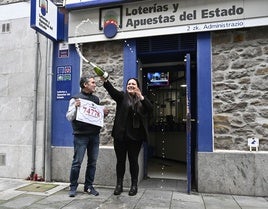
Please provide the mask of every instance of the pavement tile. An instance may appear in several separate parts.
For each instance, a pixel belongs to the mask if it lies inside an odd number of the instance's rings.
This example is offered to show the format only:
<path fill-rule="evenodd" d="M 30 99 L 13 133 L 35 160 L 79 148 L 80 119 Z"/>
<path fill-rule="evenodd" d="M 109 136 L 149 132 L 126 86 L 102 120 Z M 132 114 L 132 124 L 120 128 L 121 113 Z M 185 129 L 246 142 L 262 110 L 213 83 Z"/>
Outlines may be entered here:
<path fill-rule="evenodd" d="M 233 196 L 235 200 L 239 205 L 242 209 L 249 209 L 253 208 L 260 209 L 268 209 L 268 203 L 267 199 L 266 199 L 262 197 L 258 197 L 242 196 Z"/>
<path fill-rule="evenodd" d="M 172 196 L 172 191 L 157 190 L 153 190 L 150 189 L 146 190 L 145 190 L 142 196 L 139 201 L 138 201 L 136 206 L 135 209 L 147 209 L 154 208 L 165 209 L 165 208 L 169 209 Z"/>
<path fill-rule="evenodd" d="M 173 195 L 172 200 L 182 201 L 184 202 L 188 202 L 203 203 L 203 201 L 202 196 L 198 193 L 191 193 L 190 195 L 185 193 L 174 192 Z"/>
<path fill-rule="evenodd" d="M 149 178 L 139 184 L 139 188 L 154 189 L 162 190 L 175 191 L 182 192 L 186 192 L 186 190 L 187 186 L 186 181 L 181 180 L 169 179 L 157 179 Z"/>
<path fill-rule="evenodd" d="M 64 209 L 95 209 L 99 207 L 99 206 L 102 202 L 103 201 L 93 200 L 93 201 L 89 199 L 76 199 L 74 200 L 67 205 L 61 208 Z"/>
<path fill-rule="evenodd" d="M 25 181 L 20 179 L 7 179 L 4 178 L 0 179 L 0 192 L 7 190 L 11 188 L 16 188 L 26 185 L 28 185 L 28 182 Z"/>
<path fill-rule="evenodd" d="M 203 194 L 203 198 L 204 204 L 206 209 L 241 209 L 231 195 L 226 195 L 216 194 L 218 195 L 212 194 Z"/>
<path fill-rule="evenodd" d="M 64 203 L 63 205 L 68 203 L 72 201 L 72 197 L 71 199 L 68 195 L 68 192 L 64 190 L 60 191 L 50 196 L 48 196 L 45 198 L 44 198 L 37 202 L 38 204 L 43 205 L 49 205 L 61 203 L 65 202 Z"/>
<path fill-rule="evenodd" d="M 174 192 L 173 195 L 171 203 L 171 209 L 205 209 L 204 203 L 201 195 L 197 193 L 191 193 L 191 195 L 184 193 Z"/>
<path fill-rule="evenodd" d="M 26 193 L 22 191 L 17 191 L 13 189 L 9 189 L 1 192 L 0 193 L 0 200 L 9 200 L 20 195 Z"/>
<path fill-rule="evenodd" d="M 4 207 L 20 209 L 21 208 L 25 208 L 40 200 L 45 197 L 35 195 L 31 195 L 23 194 L 22 195 L 15 197 L 17 198 L 12 199 L 7 202 L 3 204 L 1 204 L 0 208 Z"/>
<path fill-rule="evenodd" d="M 98 209 L 117 209 L 124 208 L 131 209 L 135 208 L 136 202 L 137 201 L 133 201 L 133 197 L 132 200 L 130 196 L 127 197 L 126 195 L 121 195 L 119 196 L 112 196 L 107 200 L 101 204 L 99 205 Z"/>
<path fill-rule="evenodd" d="M 129 188 L 124 188 L 123 191 L 124 192 L 120 194 L 122 195 L 114 195 L 112 194 L 99 208 L 111 209 L 115 208 L 113 209 L 125 208 L 130 209 L 134 208 L 136 209 L 137 202 L 140 200 L 145 190 L 143 189 L 139 189 L 137 195 L 133 196 L 129 196 L 128 194 Z"/>
<path fill-rule="evenodd" d="M 177 201 L 172 201 L 170 209 L 205 209 L 204 203 L 189 202 Z"/>
<path fill-rule="evenodd" d="M 26 208 L 29 209 L 60 209 L 64 207 L 66 205 L 68 205 L 68 203 L 63 201 L 64 202 L 59 203 L 47 204 L 46 205 L 35 203 L 28 207 Z"/>

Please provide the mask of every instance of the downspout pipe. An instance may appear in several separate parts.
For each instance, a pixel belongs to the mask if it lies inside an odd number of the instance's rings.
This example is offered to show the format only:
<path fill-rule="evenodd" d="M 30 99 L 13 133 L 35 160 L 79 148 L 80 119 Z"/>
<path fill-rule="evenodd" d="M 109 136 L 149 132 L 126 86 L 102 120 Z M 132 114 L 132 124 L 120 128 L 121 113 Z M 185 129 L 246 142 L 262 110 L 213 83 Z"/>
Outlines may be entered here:
<path fill-rule="evenodd" d="M 35 62 L 34 81 L 34 88 L 33 109 L 33 119 L 32 140 L 32 168 L 31 172 L 30 177 L 33 178 L 35 173 L 36 167 L 36 146 L 37 120 L 37 99 L 38 91 L 37 93 L 38 85 L 38 76 L 39 58 L 39 51 L 40 45 L 39 34 L 40 33 L 36 32 L 36 49 Z"/>
<path fill-rule="evenodd" d="M 47 86 L 48 68 L 48 39 L 47 37 L 46 44 L 46 55 L 45 72 L 45 79 L 44 98 L 44 118 L 43 135 L 43 150 L 42 167 L 42 176 L 45 177 L 46 168 L 45 170 L 46 162 L 46 153 L 47 135 Z"/>
<path fill-rule="evenodd" d="M 45 103 L 46 109 L 45 107 L 46 116 L 45 125 L 46 123 L 45 134 L 45 161 L 45 171 L 44 173 L 45 181 L 51 182 L 51 135 L 52 107 L 52 78 L 53 74 L 52 69 L 52 63 L 53 45 L 51 41 L 47 40 L 47 61 L 46 80 L 46 90 Z"/>

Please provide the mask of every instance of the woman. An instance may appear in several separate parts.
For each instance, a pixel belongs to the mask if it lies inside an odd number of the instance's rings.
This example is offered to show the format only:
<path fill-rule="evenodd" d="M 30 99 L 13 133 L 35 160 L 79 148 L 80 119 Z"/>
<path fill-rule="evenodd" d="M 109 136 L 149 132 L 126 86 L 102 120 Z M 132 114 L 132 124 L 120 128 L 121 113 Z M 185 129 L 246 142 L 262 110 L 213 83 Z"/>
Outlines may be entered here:
<path fill-rule="evenodd" d="M 126 156 L 127 154 L 129 160 L 131 180 L 131 186 L 129 191 L 129 195 L 132 196 L 136 195 L 138 190 L 137 186 L 139 170 L 138 159 L 139 154 L 143 141 L 147 140 L 148 134 L 148 120 L 147 122 L 148 115 L 152 110 L 152 105 L 150 101 L 141 93 L 139 83 L 136 78 L 131 78 L 127 81 L 126 92 L 116 90 L 108 80 L 104 80 L 104 87 L 108 92 L 112 98 L 117 103 L 114 124 L 112 131 L 112 136 L 114 139 L 114 147 L 117 160 L 116 168 L 117 182 L 114 192 L 114 195 L 120 195 L 123 191 L 123 180 L 125 172 Z"/>

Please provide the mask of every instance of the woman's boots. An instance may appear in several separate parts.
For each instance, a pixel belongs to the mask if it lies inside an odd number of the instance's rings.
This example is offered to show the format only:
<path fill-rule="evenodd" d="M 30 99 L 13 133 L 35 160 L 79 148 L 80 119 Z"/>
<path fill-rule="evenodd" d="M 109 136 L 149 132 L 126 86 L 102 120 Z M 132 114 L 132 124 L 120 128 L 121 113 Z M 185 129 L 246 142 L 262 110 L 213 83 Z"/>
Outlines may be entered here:
<path fill-rule="evenodd" d="M 114 191 L 114 195 L 120 195 L 123 191 L 123 179 L 117 179 L 117 183 Z"/>
<path fill-rule="evenodd" d="M 131 186 L 129 192 L 129 196 L 133 196 L 137 194 L 138 189 L 137 184 L 137 180 L 132 180 Z"/>
<path fill-rule="evenodd" d="M 129 192 L 129 196 L 135 196 L 137 194 L 138 190 L 137 183 L 139 181 L 135 180 L 132 180 L 131 182 L 131 186 Z M 114 195 L 120 195 L 123 191 L 123 179 L 117 179 L 117 183 L 114 191 Z"/>

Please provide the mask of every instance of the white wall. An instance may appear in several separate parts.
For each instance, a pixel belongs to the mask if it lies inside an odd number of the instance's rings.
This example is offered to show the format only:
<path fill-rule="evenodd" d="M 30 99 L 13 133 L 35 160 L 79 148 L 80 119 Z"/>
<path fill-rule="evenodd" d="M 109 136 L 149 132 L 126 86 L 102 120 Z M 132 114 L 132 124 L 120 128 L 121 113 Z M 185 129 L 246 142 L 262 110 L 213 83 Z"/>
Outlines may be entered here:
<path fill-rule="evenodd" d="M 30 2 L 23 2 L 0 6 L 0 26 L 5 23 L 10 23 L 10 33 L 3 33 L 0 30 L 0 41 L 1 45 L 0 50 L 0 125 L 0 155 L 2 160 L 0 166 L 0 177 L 19 178 L 26 178 L 30 175 L 32 167 L 32 148 L 33 136 L 34 90 L 34 74 L 36 67 L 36 57 L 37 35 L 35 31 L 30 28 Z M 37 113 L 36 158 L 36 173 L 41 174 L 42 172 L 43 153 L 42 152 L 43 148 L 44 106 L 44 89 L 46 58 L 46 53 L 47 39 L 40 35 L 40 56 L 42 61 L 38 65 L 39 72 L 37 94 L 38 94 Z"/>
<path fill-rule="evenodd" d="M 30 15 L 30 1 L 28 2 L 24 2 L 9 4 L 3 5 L 1 6 L 0 4 L 0 21 L 4 21 L 7 20 L 23 18 L 31 16 Z"/>

